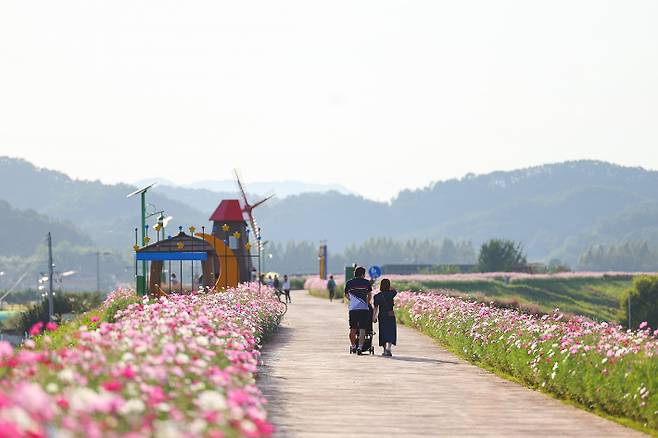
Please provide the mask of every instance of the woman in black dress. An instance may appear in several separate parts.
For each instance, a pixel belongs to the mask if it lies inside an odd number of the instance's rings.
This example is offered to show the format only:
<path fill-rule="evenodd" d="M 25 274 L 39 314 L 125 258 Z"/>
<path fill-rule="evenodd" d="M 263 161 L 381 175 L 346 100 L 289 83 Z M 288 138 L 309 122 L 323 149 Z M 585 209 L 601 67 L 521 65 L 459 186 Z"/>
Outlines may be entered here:
<path fill-rule="evenodd" d="M 398 292 L 390 288 L 390 280 L 386 279 L 382 279 L 380 283 L 380 292 L 374 296 L 374 318 L 373 322 L 379 321 L 379 345 L 384 348 L 382 356 L 392 357 L 391 346 L 396 344 L 397 333 L 396 326 L 396 320 L 394 310 L 394 298 Z"/>

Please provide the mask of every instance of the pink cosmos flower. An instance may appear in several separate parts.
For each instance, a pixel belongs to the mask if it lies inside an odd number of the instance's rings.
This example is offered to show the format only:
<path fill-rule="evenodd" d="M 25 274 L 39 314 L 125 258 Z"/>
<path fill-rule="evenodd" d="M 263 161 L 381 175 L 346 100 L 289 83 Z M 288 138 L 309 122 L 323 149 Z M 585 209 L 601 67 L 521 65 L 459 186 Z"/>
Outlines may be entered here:
<path fill-rule="evenodd" d="M 40 321 L 36 323 L 29 329 L 29 333 L 31 336 L 35 336 L 39 334 L 43 328 L 44 327 L 44 323 L 41 321 Z"/>
<path fill-rule="evenodd" d="M 0 360 L 4 360 L 4 359 L 12 356 L 13 354 L 13 348 L 9 342 L 5 341 L 0 341 Z"/>
<path fill-rule="evenodd" d="M 120 381 L 116 380 L 110 380 L 103 383 L 102 386 L 104 389 L 110 392 L 116 392 L 120 391 L 123 387 L 122 383 Z"/>

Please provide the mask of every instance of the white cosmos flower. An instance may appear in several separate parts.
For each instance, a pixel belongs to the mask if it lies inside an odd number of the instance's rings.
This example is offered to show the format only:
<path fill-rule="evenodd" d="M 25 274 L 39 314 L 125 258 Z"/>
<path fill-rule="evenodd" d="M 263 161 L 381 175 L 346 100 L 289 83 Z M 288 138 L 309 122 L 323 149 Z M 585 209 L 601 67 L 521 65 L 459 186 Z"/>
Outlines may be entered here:
<path fill-rule="evenodd" d="M 226 400 L 223 394 L 220 394 L 219 392 L 211 390 L 205 390 L 198 395 L 197 401 L 197 405 L 204 411 L 219 411 L 224 410 L 227 406 Z"/>
<path fill-rule="evenodd" d="M 73 382 L 75 377 L 73 371 L 69 368 L 64 368 L 58 373 L 58 377 L 62 382 L 71 383 Z"/>
<path fill-rule="evenodd" d="M 130 399 L 119 408 L 119 413 L 123 415 L 139 414 L 143 412 L 145 408 L 145 404 L 141 400 L 137 399 Z"/>

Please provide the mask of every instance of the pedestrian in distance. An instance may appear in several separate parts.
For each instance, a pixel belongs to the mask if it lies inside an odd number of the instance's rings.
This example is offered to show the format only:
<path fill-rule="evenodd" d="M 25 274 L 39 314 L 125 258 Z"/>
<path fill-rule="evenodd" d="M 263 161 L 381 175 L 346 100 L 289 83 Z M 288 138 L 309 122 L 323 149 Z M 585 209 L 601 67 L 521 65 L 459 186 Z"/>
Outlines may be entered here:
<path fill-rule="evenodd" d="M 380 292 L 374 296 L 374 314 L 373 323 L 379 321 L 379 344 L 383 349 L 382 356 L 388 357 L 392 357 L 392 345 L 396 345 L 397 336 L 396 319 L 394 309 L 394 298 L 398 292 L 391 288 L 390 279 L 382 279 L 380 283 Z"/>
<path fill-rule="evenodd" d="M 371 325 L 371 313 L 369 305 L 372 299 L 372 289 L 369 281 L 365 279 L 365 268 L 358 266 L 354 271 L 355 277 L 345 284 L 345 295 L 348 299 L 349 319 L 349 337 L 351 344 L 351 351 L 361 356 L 365 340 L 366 331 Z"/>
<path fill-rule="evenodd" d="M 327 283 L 327 287 L 329 295 L 330 302 L 332 302 L 334 298 L 335 295 L 336 283 L 332 274 L 330 277 Z"/>
<path fill-rule="evenodd" d="M 290 292 L 291 288 L 290 281 L 287 275 L 284 275 L 282 287 L 285 295 L 286 301 L 287 303 L 291 303 L 291 299 Z"/>
<path fill-rule="evenodd" d="M 278 277 L 278 275 L 275 275 L 273 280 L 272 285 L 277 292 L 277 294 L 281 294 L 281 286 L 280 281 Z"/>

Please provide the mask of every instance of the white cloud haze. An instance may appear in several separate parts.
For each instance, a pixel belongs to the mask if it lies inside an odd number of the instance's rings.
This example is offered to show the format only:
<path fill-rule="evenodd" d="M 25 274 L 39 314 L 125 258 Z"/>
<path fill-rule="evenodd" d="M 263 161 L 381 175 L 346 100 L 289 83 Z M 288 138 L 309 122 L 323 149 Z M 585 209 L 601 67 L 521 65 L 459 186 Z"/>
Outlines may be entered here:
<path fill-rule="evenodd" d="M 658 2 L 652 1 L 396 1 L 184 1 L 10 0 L 0 3 L 0 155 L 19 156 L 77 177 L 116 182 L 157 175 L 180 182 L 230 178 L 230 170 L 238 166 L 248 180 L 297 179 L 313 182 L 338 182 L 371 198 L 386 199 L 402 188 L 422 186 L 433 180 L 570 159 L 592 158 L 658 169 Z"/>

